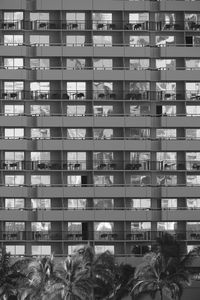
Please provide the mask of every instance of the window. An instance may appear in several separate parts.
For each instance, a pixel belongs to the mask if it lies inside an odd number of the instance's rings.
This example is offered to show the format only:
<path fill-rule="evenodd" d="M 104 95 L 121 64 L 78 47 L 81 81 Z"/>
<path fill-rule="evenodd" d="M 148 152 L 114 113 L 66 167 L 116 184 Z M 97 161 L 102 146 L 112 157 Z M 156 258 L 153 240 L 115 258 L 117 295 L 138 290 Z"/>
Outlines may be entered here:
<path fill-rule="evenodd" d="M 151 207 L 151 199 L 144 199 L 141 198 L 137 199 L 131 199 L 131 208 L 134 209 L 150 209 Z"/>
<path fill-rule="evenodd" d="M 85 46 L 85 36 L 83 35 L 67 35 L 66 38 L 66 46 Z"/>
<path fill-rule="evenodd" d="M 150 169 L 150 152 L 130 152 L 130 162 L 132 163 L 127 165 L 127 169 L 142 169 L 146 170 Z"/>
<path fill-rule="evenodd" d="M 129 36 L 129 46 L 134 47 L 138 47 L 149 46 L 149 36 L 131 36 L 133 35 Z"/>
<path fill-rule="evenodd" d="M 169 35 L 171 36 L 164 35 L 162 36 L 158 35 L 160 36 L 156 36 L 156 46 L 160 46 L 160 47 L 168 45 L 175 45 L 175 36 Z"/>
<path fill-rule="evenodd" d="M 188 30 L 198 30 L 199 27 L 198 27 L 200 20 L 200 14 L 198 13 L 185 13 L 185 29 Z"/>
<path fill-rule="evenodd" d="M 80 175 L 71 175 L 67 176 L 67 182 L 69 186 L 81 186 L 82 182 L 82 179 Z"/>
<path fill-rule="evenodd" d="M 186 152 L 186 169 L 189 170 L 199 170 L 200 166 L 200 152 Z"/>
<path fill-rule="evenodd" d="M 112 152 L 93 152 L 93 167 L 96 169 L 104 169 L 108 168 L 109 169 L 114 160 L 114 153 Z"/>
<path fill-rule="evenodd" d="M 112 254 L 114 255 L 114 245 L 96 245 L 94 246 L 95 254 L 100 254 L 106 251 L 108 251 Z"/>
<path fill-rule="evenodd" d="M 151 179 L 150 175 L 131 175 L 130 177 L 130 181 L 131 185 L 136 186 L 143 186 L 150 185 L 151 183 Z"/>
<path fill-rule="evenodd" d="M 4 83 L 4 89 L 3 98 L 6 100 L 21 100 L 22 98 L 22 93 L 24 88 L 24 84 L 23 81 L 7 81 L 5 82 Z"/>
<path fill-rule="evenodd" d="M 162 70 L 175 70 L 176 68 L 176 60 L 174 59 L 156 59 L 156 68 Z"/>
<path fill-rule="evenodd" d="M 24 175 L 5 175 L 5 185 L 8 186 L 23 186 L 24 184 Z"/>
<path fill-rule="evenodd" d="M 113 68 L 113 60 L 111 59 L 100 59 L 94 58 L 93 61 L 93 68 L 97 70 L 112 70 Z"/>
<path fill-rule="evenodd" d="M 32 251 L 32 255 L 39 255 L 37 256 L 43 255 L 41 256 L 51 255 L 51 246 L 49 245 L 32 245 L 31 247 Z"/>
<path fill-rule="evenodd" d="M 69 245 L 68 248 L 68 255 L 72 255 L 84 249 L 86 249 L 84 248 L 88 245 L 80 244 L 76 244 L 78 245 Z"/>
<path fill-rule="evenodd" d="M 23 35 L 4 35 L 4 45 L 7 46 L 16 46 L 23 45 Z"/>
<path fill-rule="evenodd" d="M 176 116 L 176 106 L 174 105 L 162 105 L 162 115 L 167 116 Z"/>
<path fill-rule="evenodd" d="M 4 105 L 4 115 L 10 116 L 23 115 L 24 113 L 24 105 Z"/>
<path fill-rule="evenodd" d="M 47 35 L 30 35 L 30 45 L 33 46 L 49 46 L 49 36 Z"/>
<path fill-rule="evenodd" d="M 93 82 L 93 98 L 97 100 L 98 99 L 115 99 L 116 95 L 113 92 L 113 82 Z"/>
<path fill-rule="evenodd" d="M 50 114 L 50 105 L 31 105 L 30 107 L 30 111 L 31 115 L 41 115 L 46 116 L 44 115 L 49 116 Z"/>
<path fill-rule="evenodd" d="M 34 99 L 40 99 L 38 100 L 48 99 L 50 88 L 50 82 L 32 82 L 30 83 L 31 97 Z"/>
<path fill-rule="evenodd" d="M 24 231 L 25 229 L 25 223 L 23 222 L 5 222 L 5 231 Z"/>
<path fill-rule="evenodd" d="M 160 231 L 169 231 L 167 232 L 172 231 L 172 232 L 175 231 L 177 228 L 177 222 L 157 222 L 157 230 Z"/>
<path fill-rule="evenodd" d="M 99 13 L 94 13 L 92 14 L 93 24 L 93 30 L 105 30 L 109 29 L 113 28 L 108 25 L 112 24 L 112 13 L 103 13 L 97 12 Z"/>
<path fill-rule="evenodd" d="M 72 128 L 68 129 L 67 130 L 67 138 L 70 139 L 85 139 L 86 137 L 86 129 L 82 128 L 77 128 L 79 129 L 75 128 L 74 129 Z"/>
<path fill-rule="evenodd" d="M 141 116 L 150 114 L 150 109 L 149 105 L 132 105 L 131 103 L 129 111 L 131 117 L 132 116 Z"/>
<path fill-rule="evenodd" d="M 34 139 L 50 139 L 50 129 L 48 128 L 32 128 L 31 131 L 31 138 Z"/>
<path fill-rule="evenodd" d="M 138 230 L 141 231 L 147 231 L 151 230 L 151 222 L 131 222 L 131 232 L 138 231 Z"/>
<path fill-rule="evenodd" d="M 94 129 L 93 130 L 94 139 L 112 139 L 113 137 L 113 129 L 96 128 Z"/>
<path fill-rule="evenodd" d="M 75 12 L 68 12 L 66 13 L 67 29 L 84 30 L 85 28 L 85 13 Z"/>
<path fill-rule="evenodd" d="M 94 175 L 94 185 L 99 186 L 112 186 L 114 183 L 114 176 L 112 175 Z"/>
<path fill-rule="evenodd" d="M 125 29 L 142 30 L 148 30 L 149 13 L 129 13 L 129 22 L 125 27 Z M 131 27 L 129 26 L 132 25 Z"/>
<path fill-rule="evenodd" d="M 67 59 L 66 62 L 66 68 L 69 70 L 78 70 L 85 69 L 86 65 L 86 60 L 81 58 L 75 58 L 71 59 Z"/>
<path fill-rule="evenodd" d="M 18 151 L 14 152 L 8 151 L 10 152 L 5 152 L 5 161 L 4 165 L 5 169 L 10 170 L 22 170 L 24 167 L 24 152 L 20 152 Z"/>
<path fill-rule="evenodd" d="M 150 137 L 150 129 L 146 129 L 134 128 L 128 128 L 127 133 L 126 131 L 126 136 L 130 139 L 141 139 L 145 138 L 145 139 Z"/>
<path fill-rule="evenodd" d="M 198 59 L 186 59 L 185 63 L 186 65 L 186 69 L 191 70 L 191 69 L 194 70 L 199 70 L 200 68 L 200 60 Z"/>
<path fill-rule="evenodd" d="M 82 170 L 86 170 L 86 152 L 68 152 L 67 155 L 68 165 L 70 169 L 77 169 L 77 168 Z"/>
<path fill-rule="evenodd" d="M 68 199 L 68 209 L 86 209 L 86 199 Z"/>
<path fill-rule="evenodd" d="M 156 129 L 156 138 L 161 139 L 176 139 L 176 129 Z"/>
<path fill-rule="evenodd" d="M 168 186 L 166 185 L 172 186 L 177 185 L 177 175 L 158 175 L 156 176 L 157 184 L 158 185 L 163 185 Z"/>
<path fill-rule="evenodd" d="M 95 117 L 96 116 L 108 116 L 113 114 L 113 105 L 94 105 L 93 107 Z"/>
<path fill-rule="evenodd" d="M 49 13 L 40 12 L 36 12 L 32 13 L 31 11 L 30 16 L 30 20 L 32 24 L 32 28 L 33 30 L 36 29 L 36 30 L 41 29 L 48 29 L 49 21 Z"/>
<path fill-rule="evenodd" d="M 186 92 L 187 100 L 198 100 L 200 96 L 200 83 L 198 82 L 186 82 Z"/>
<path fill-rule="evenodd" d="M 169 199 L 171 198 L 167 199 L 163 198 L 162 200 L 161 198 L 161 208 L 164 209 L 177 209 L 177 201 L 176 197 L 175 199 Z"/>
<path fill-rule="evenodd" d="M 130 58 L 129 63 L 130 70 L 141 70 L 148 69 L 149 67 L 149 61 L 150 63 L 149 59 L 131 59 Z"/>
<path fill-rule="evenodd" d="M 189 106 L 186 105 L 186 115 L 189 116 L 199 116 L 200 114 L 200 107 L 199 105 Z"/>
<path fill-rule="evenodd" d="M 155 14 L 157 25 L 157 30 L 168 30 L 175 29 L 175 27 L 176 23 L 175 25 L 176 17 L 175 19 L 176 15 L 173 13 L 157 13 Z"/>
<path fill-rule="evenodd" d="M 114 229 L 114 222 L 94 222 L 94 238 L 98 240 L 100 239 L 104 239 L 110 237 L 112 236 L 109 234 L 113 233 Z"/>
<path fill-rule="evenodd" d="M 67 115 L 70 116 L 85 116 L 86 108 L 86 106 L 84 105 L 67 105 Z"/>
<path fill-rule="evenodd" d="M 50 152 L 31 152 L 31 161 L 43 162 L 50 161 Z"/>
<path fill-rule="evenodd" d="M 189 186 L 199 186 L 200 184 L 200 175 L 187 175 L 186 178 L 186 185 Z"/>
<path fill-rule="evenodd" d="M 5 131 L 5 139 L 19 139 L 24 138 L 24 129 L 22 128 L 5 128 L 4 133 Z"/>
<path fill-rule="evenodd" d="M 111 47 L 112 45 L 112 36 L 98 35 L 93 35 L 93 42 L 94 46 Z"/>
<path fill-rule="evenodd" d="M 192 139 L 190 140 L 200 139 L 200 129 L 186 129 L 185 131 L 186 139 Z"/>
<path fill-rule="evenodd" d="M 22 28 L 23 12 L 19 11 L 17 12 L 4 12 L 4 19 L 3 28 L 6 29 L 14 29 L 21 30 Z"/>
<path fill-rule="evenodd" d="M 177 153 L 175 152 L 158 152 L 156 153 L 157 169 L 160 170 L 176 170 L 177 164 Z"/>
<path fill-rule="evenodd" d="M 37 70 L 38 69 L 46 70 L 50 68 L 50 61 L 49 59 L 37 58 L 32 59 L 34 58 L 30 59 L 30 68 L 33 69 Z"/>
<path fill-rule="evenodd" d="M 39 198 L 33 199 L 32 197 L 31 202 L 31 207 L 34 209 L 50 209 L 51 207 L 51 199 L 46 198 L 38 199 Z"/>
<path fill-rule="evenodd" d="M 12 256 L 25 255 L 25 245 L 6 245 L 6 252 L 10 253 Z"/>
<path fill-rule="evenodd" d="M 22 209 L 24 208 L 24 204 L 25 202 L 23 198 L 5 198 L 5 208 L 8 209 Z"/>
<path fill-rule="evenodd" d="M 114 207 L 114 199 L 93 199 L 93 205 L 95 209 L 113 209 Z"/>
<path fill-rule="evenodd" d="M 86 93 L 86 82 L 67 82 L 66 86 L 68 95 L 70 100 L 85 99 Z"/>
<path fill-rule="evenodd" d="M 190 209 L 200 209 L 200 199 L 196 198 L 198 199 L 193 198 L 195 199 L 189 198 L 187 198 L 187 208 Z"/>
<path fill-rule="evenodd" d="M 46 186 L 50 186 L 50 176 L 48 175 L 31 175 L 31 185 L 39 185 Z"/>
<path fill-rule="evenodd" d="M 51 230 L 51 222 L 31 222 L 31 230 L 34 231 L 47 231 Z"/>
<path fill-rule="evenodd" d="M 4 68 L 7 69 L 22 69 L 23 67 L 23 58 L 4 58 Z"/>
<path fill-rule="evenodd" d="M 176 100 L 176 83 L 174 82 L 156 82 L 156 88 L 157 100 L 165 100 L 163 101 L 170 100 Z"/>

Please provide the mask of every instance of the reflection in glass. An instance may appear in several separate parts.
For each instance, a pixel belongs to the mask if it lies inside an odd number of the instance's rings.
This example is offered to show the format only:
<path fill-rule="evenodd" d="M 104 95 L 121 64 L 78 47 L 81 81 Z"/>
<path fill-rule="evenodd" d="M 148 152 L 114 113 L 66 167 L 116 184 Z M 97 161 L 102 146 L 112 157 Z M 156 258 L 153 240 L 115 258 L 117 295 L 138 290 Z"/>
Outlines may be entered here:
<path fill-rule="evenodd" d="M 96 240 L 103 239 L 108 239 L 110 233 L 111 234 L 113 232 L 114 228 L 114 222 L 94 222 L 94 237 Z"/>
<path fill-rule="evenodd" d="M 8 209 L 22 209 L 24 208 L 24 204 L 25 202 L 23 198 L 5 198 L 5 208 Z"/>
<path fill-rule="evenodd" d="M 30 45 L 35 46 L 49 46 L 49 35 L 30 35 Z"/>
<path fill-rule="evenodd" d="M 4 115 L 14 116 L 15 115 L 23 115 L 24 113 L 24 105 L 5 105 L 4 108 Z"/>
<path fill-rule="evenodd" d="M 31 175 L 31 185 L 38 185 L 49 186 L 50 184 L 50 175 Z"/>
<path fill-rule="evenodd" d="M 146 128 L 148 129 L 142 128 L 129 128 L 128 132 L 126 134 L 127 137 L 133 139 L 141 139 L 145 138 L 145 139 L 150 137 L 150 129 Z"/>
<path fill-rule="evenodd" d="M 162 113 L 163 115 L 172 116 L 176 116 L 176 106 L 174 105 L 163 105 L 162 108 Z"/>
<path fill-rule="evenodd" d="M 98 59 L 94 58 L 93 61 L 93 68 L 97 70 L 112 70 L 113 66 L 113 60 L 111 59 Z"/>
<path fill-rule="evenodd" d="M 166 231 L 170 232 L 168 231 L 173 231 L 177 230 L 177 222 L 157 222 L 157 230 L 160 231 Z"/>
<path fill-rule="evenodd" d="M 93 131 L 94 140 L 95 139 L 112 139 L 113 137 L 113 129 L 98 128 L 94 128 Z"/>
<path fill-rule="evenodd" d="M 34 257 L 35 255 L 38 256 L 44 256 L 51 255 L 51 246 L 49 245 L 32 245 L 31 248 L 31 252 L 33 253 L 31 253 Z"/>
<path fill-rule="evenodd" d="M 158 35 L 160 36 L 156 36 L 156 45 L 159 46 L 174 45 L 175 45 L 175 36 L 162 36 Z"/>
<path fill-rule="evenodd" d="M 51 199 L 44 198 L 40 199 L 39 198 L 33 199 L 32 197 L 31 202 L 31 207 L 34 209 L 50 209 L 51 207 Z"/>
<path fill-rule="evenodd" d="M 70 175 L 68 176 L 67 177 L 67 181 L 68 185 L 82 186 L 81 185 L 82 183 L 82 179 L 80 175 Z"/>
<path fill-rule="evenodd" d="M 95 100 L 98 99 L 110 99 L 110 98 L 112 94 L 114 98 L 113 89 L 113 82 L 93 82 L 93 97 Z"/>
<path fill-rule="evenodd" d="M 187 198 L 187 208 L 190 209 L 200 209 L 200 199 L 198 198 L 193 198 L 195 199 L 189 198 Z"/>
<path fill-rule="evenodd" d="M 86 170 L 86 152 L 68 152 L 67 154 L 68 166 L 71 168 L 69 169 L 74 169 L 78 168 L 82 170 Z"/>
<path fill-rule="evenodd" d="M 5 128 L 5 136 L 4 134 L 5 139 L 17 139 L 24 138 L 24 128 Z"/>
<path fill-rule="evenodd" d="M 45 59 L 33 58 L 35 59 L 30 59 L 30 68 L 33 69 L 37 70 L 38 69 L 46 70 L 50 68 L 50 61 L 49 59 Z"/>
<path fill-rule="evenodd" d="M 176 82 L 156 82 L 157 100 L 165 100 L 163 101 L 170 100 L 176 100 Z"/>
<path fill-rule="evenodd" d="M 177 185 L 177 175 L 158 175 L 156 176 L 157 184 L 158 185 L 163 185 L 167 186 L 168 185 L 172 186 Z"/>
<path fill-rule="evenodd" d="M 112 175 L 94 175 L 94 185 L 99 186 L 112 186 L 114 183 L 114 176 Z"/>
<path fill-rule="evenodd" d="M 66 13 L 67 29 L 73 29 L 78 30 L 76 29 L 83 30 L 85 29 L 85 13 L 75 12 L 68 12 Z"/>
<path fill-rule="evenodd" d="M 200 175 L 187 175 L 186 178 L 186 185 L 189 186 L 199 186 L 200 184 Z"/>
<path fill-rule="evenodd" d="M 20 186 L 24 185 L 24 175 L 5 175 L 5 185 L 8 186 Z"/>
<path fill-rule="evenodd" d="M 150 109 L 149 105 L 132 105 L 131 103 L 130 108 L 130 116 L 139 116 L 150 114 Z"/>
<path fill-rule="evenodd" d="M 111 47 L 112 45 L 112 36 L 98 35 L 93 35 L 93 42 L 94 46 Z"/>
<path fill-rule="evenodd" d="M 25 245 L 6 245 L 5 248 L 6 248 L 6 252 L 11 254 L 12 257 L 12 255 L 15 256 L 19 256 L 17 255 L 21 256 L 22 254 L 22 257 L 25 253 Z"/>
<path fill-rule="evenodd" d="M 86 95 L 86 82 L 67 82 L 66 87 L 68 96 L 70 100 L 85 99 Z"/>
<path fill-rule="evenodd" d="M 130 184 L 134 186 L 143 186 L 150 185 L 151 183 L 151 179 L 150 175 L 131 175 L 130 180 Z"/>
<path fill-rule="evenodd" d="M 200 139 L 200 129 L 193 129 L 189 128 L 188 130 L 187 128 L 185 134 L 187 139 L 195 139 L 193 140 L 197 139 Z"/>
<path fill-rule="evenodd" d="M 67 105 L 67 115 L 70 116 L 85 116 L 85 113 L 86 109 L 85 105 Z"/>
<path fill-rule="evenodd" d="M 86 129 L 82 128 L 68 128 L 67 131 L 67 138 L 70 139 L 85 139 L 86 137 Z"/>
<path fill-rule="evenodd" d="M 93 199 L 93 205 L 95 209 L 113 209 L 114 207 L 114 199 Z"/>
<path fill-rule="evenodd" d="M 149 36 L 130 36 L 129 39 L 129 45 L 133 47 L 136 47 L 149 46 Z"/>
<path fill-rule="evenodd" d="M 161 208 L 164 209 L 177 209 L 177 200 L 176 198 L 172 199 L 174 198 L 162 198 L 161 201 Z"/>
<path fill-rule="evenodd" d="M 93 30 L 104 30 L 109 29 L 108 25 L 111 24 L 112 24 L 112 13 L 98 13 L 100 12 L 96 13 L 96 12 L 92 14 L 93 26 Z"/>
<path fill-rule="evenodd" d="M 97 254 L 97 255 L 105 252 L 108 251 L 112 254 L 114 255 L 115 251 L 114 250 L 114 245 L 96 245 L 94 246 L 95 254 Z"/>
<path fill-rule="evenodd" d="M 176 60 L 174 59 L 156 59 L 156 67 L 157 69 L 166 70 L 164 69 L 169 70 L 175 70 L 176 68 Z"/>
<path fill-rule="evenodd" d="M 66 38 L 66 46 L 84 46 L 85 42 L 85 36 L 83 35 L 67 35 Z"/>
<path fill-rule="evenodd" d="M 149 59 L 131 59 L 129 60 L 130 70 L 141 70 L 148 69 L 149 67 L 149 61 L 150 63 Z"/>
<path fill-rule="evenodd" d="M 69 70 L 78 70 L 85 69 L 85 65 L 86 61 L 85 59 L 78 58 L 74 58 L 72 59 L 67 59 L 66 62 L 66 68 Z"/>
<path fill-rule="evenodd" d="M 30 111 L 31 115 L 41 115 L 45 116 L 43 115 L 49 116 L 50 114 L 50 105 L 31 105 L 30 107 Z"/>
<path fill-rule="evenodd" d="M 4 58 L 4 68 L 9 69 L 22 69 L 23 67 L 23 58 Z"/>
<path fill-rule="evenodd" d="M 196 116 L 194 115 L 199 116 L 200 114 L 200 106 L 198 105 L 194 105 L 196 106 L 186 106 L 186 115 L 189 116 Z"/>
<path fill-rule="evenodd" d="M 151 230 L 151 222 L 131 222 L 131 232 L 138 231 L 147 231 Z"/>
<path fill-rule="evenodd" d="M 144 199 L 141 198 L 137 199 L 131 199 L 131 208 L 134 209 L 150 209 L 151 207 L 151 199 Z"/>
<path fill-rule="evenodd" d="M 4 35 L 4 45 L 9 46 L 14 46 L 23 45 L 23 35 Z"/>
<path fill-rule="evenodd" d="M 97 116 L 107 116 L 112 115 L 113 111 L 113 106 L 111 105 L 95 105 L 94 107 L 93 105 L 94 115 Z"/>
<path fill-rule="evenodd" d="M 186 100 L 199 100 L 200 98 L 200 83 L 198 82 L 186 82 L 186 95 L 188 99 Z"/>
<path fill-rule="evenodd" d="M 31 128 L 31 138 L 34 139 L 50 139 L 50 129 L 48 128 Z"/>
<path fill-rule="evenodd" d="M 158 152 L 156 153 L 157 169 L 160 170 L 176 170 L 177 157 L 177 153 L 175 152 Z"/>
<path fill-rule="evenodd" d="M 156 138 L 163 139 L 176 139 L 176 129 L 163 129 L 159 128 L 161 129 L 156 129 Z"/>
<path fill-rule="evenodd" d="M 86 199 L 68 199 L 68 209 L 86 209 L 86 205 L 87 201 Z"/>

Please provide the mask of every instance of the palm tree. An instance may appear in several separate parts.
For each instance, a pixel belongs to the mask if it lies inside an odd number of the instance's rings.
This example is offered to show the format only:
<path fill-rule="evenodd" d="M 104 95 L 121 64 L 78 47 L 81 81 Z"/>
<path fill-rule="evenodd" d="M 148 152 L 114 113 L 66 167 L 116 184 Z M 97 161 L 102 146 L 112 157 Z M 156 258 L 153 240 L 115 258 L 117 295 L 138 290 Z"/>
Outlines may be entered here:
<path fill-rule="evenodd" d="M 24 270 L 26 269 L 28 261 L 27 259 L 17 261 L 12 263 L 10 253 L 6 252 L 5 248 L 1 248 L 3 249 L 0 249 L 0 299 L 8 299 L 9 296 L 18 296 L 19 292 L 19 287 L 22 282 L 24 283 L 26 279 L 26 274 L 25 276 Z"/>
<path fill-rule="evenodd" d="M 180 300 L 183 292 L 184 288 L 191 284 L 191 275 L 189 267 L 195 256 L 199 256 L 199 249 L 197 248 L 193 250 L 183 257 L 180 253 L 180 249 L 177 242 L 172 238 L 168 236 L 160 240 L 158 250 L 145 255 L 143 261 L 136 269 L 134 276 L 130 282 L 132 288 L 130 293 L 136 297 L 136 298 L 142 295 L 149 294 L 153 299 L 158 292 L 160 295 L 160 300 L 163 300 L 164 294 L 168 299 L 175 300 Z M 168 250 L 163 240 L 171 240 L 172 243 L 170 248 Z"/>

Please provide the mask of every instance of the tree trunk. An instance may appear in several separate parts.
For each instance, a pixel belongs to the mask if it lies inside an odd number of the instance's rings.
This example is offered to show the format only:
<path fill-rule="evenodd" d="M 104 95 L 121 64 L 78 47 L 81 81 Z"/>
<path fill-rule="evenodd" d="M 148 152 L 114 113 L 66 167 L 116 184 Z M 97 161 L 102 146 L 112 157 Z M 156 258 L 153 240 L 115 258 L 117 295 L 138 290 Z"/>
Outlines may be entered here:
<path fill-rule="evenodd" d="M 160 291 L 160 300 L 163 300 L 163 293 L 161 288 Z"/>

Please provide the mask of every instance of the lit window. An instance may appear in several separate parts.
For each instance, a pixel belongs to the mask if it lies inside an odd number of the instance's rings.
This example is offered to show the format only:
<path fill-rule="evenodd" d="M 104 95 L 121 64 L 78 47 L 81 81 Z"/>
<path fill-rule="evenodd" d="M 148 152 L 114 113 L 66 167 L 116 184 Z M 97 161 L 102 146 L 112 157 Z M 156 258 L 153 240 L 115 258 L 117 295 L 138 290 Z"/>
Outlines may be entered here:
<path fill-rule="evenodd" d="M 17 115 L 23 115 L 24 113 L 24 105 L 5 105 L 4 108 L 4 115 L 14 116 Z"/>
<path fill-rule="evenodd" d="M 49 186 L 50 184 L 50 176 L 48 175 L 31 175 L 31 185 L 38 185 Z"/>
<path fill-rule="evenodd" d="M 39 255 L 37 256 L 43 255 L 41 256 L 51 255 L 51 246 L 49 245 L 32 245 L 31 247 L 32 251 L 32 255 Z"/>
<path fill-rule="evenodd" d="M 10 253 L 13 256 L 18 256 L 19 254 L 19 256 L 23 255 L 21 256 L 25 255 L 25 245 L 6 245 L 6 252 Z"/>
<path fill-rule="evenodd" d="M 24 204 L 25 202 L 23 198 L 5 198 L 5 208 L 8 209 L 22 209 L 24 208 Z"/>
<path fill-rule="evenodd" d="M 5 175 L 5 185 L 8 186 L 23 186 L 24 184 L 24 175 Z"/>
<path fill-rule="evenodd" d="M 34 139 L 50 139 L 50 129 L 48 128 L 32 128 L 31 131 L 31 138 Z"/>
<path fill-rule="evenodd" d="M 23 35 L 4 35 L 4 45 L 7 46 L 16 46 L 23 45 Z"/>
<path fill-rule="evenodd" d="M 33 209 L 50 209 L 51 207 L 51 199 L 41 198 L 43 199 L 31 199 L 31 205 Z"/>
<path fill-rule="evenodd" d="M 24 138 L 24 129 L 22 128 L 5 128 L 5 139 L 19 139 Z"/>

